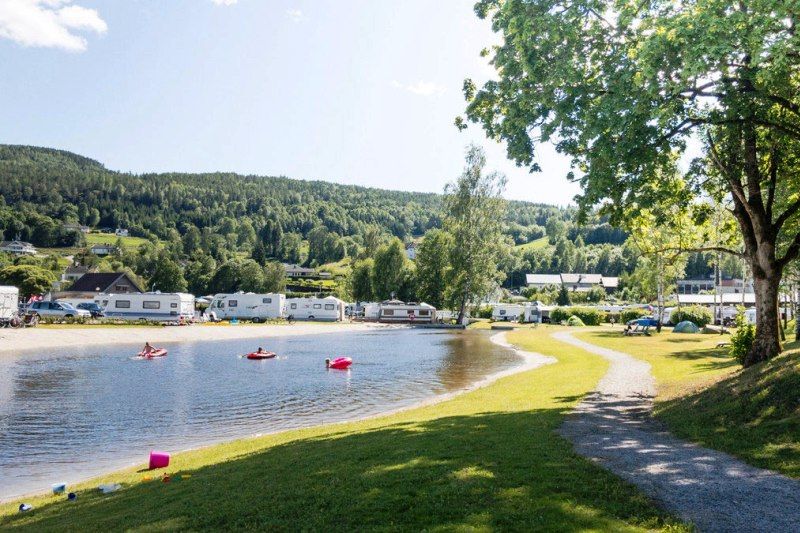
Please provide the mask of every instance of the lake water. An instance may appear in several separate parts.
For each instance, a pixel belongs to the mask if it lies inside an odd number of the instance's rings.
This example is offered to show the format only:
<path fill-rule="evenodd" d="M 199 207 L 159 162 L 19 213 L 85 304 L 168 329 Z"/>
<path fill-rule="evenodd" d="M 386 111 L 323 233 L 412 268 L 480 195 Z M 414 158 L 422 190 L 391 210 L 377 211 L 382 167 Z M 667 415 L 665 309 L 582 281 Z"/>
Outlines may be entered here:
<path fill-rule="evenodd" d="M 116 346 L 63 350 L 54 354 L 26 353 L 0 357 L 0 499 L 48 489 L 53 482 L 78 480 L 132 464 L 146 462 L 150 449 L 173 452 L 197 446 L 256 434 L 358 418 L 414 404 L 435 395 L 461 390 L 492 374 L 522 363 L 514 352 L 490 342 L 488 333 L 467 331 L 452 332 L 403 328 L 385 330 L 229 341 L 168 344 L 169 357 L 150 360 L 133 359 L 140 346 Z M 349 371 L 325 370 L 325 357 L 351 356 L 355 362 Z M 279 354 L 279 358 L 257 362 L 239 357 L 260 345 Z"/>

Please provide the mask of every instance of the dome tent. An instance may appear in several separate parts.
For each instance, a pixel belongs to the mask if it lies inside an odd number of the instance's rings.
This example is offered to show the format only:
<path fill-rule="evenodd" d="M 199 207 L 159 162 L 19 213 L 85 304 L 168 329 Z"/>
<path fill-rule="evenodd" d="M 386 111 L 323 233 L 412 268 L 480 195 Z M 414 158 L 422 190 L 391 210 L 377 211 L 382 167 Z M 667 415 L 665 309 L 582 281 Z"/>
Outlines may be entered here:
<path fill-rule="evenodd" d="M 674 333 L 699 333 L 699 327 L 691 321 L 682 321 L 675 326 L 673 330 Z"/>

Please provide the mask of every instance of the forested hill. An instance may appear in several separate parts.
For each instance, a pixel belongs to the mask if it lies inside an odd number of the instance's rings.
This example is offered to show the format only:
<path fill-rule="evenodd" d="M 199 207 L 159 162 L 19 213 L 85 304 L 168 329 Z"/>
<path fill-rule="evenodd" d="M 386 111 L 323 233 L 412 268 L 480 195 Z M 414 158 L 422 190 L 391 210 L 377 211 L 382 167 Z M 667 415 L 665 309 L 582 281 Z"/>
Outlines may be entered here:
<path fill-rule="evenodd" d="M 421 235 L 428 229 L 439 226 L 441 196 L 437 194 L 394 191 L 316 181 L 293 180 L 288 178 L 220 173 L 188 174 L 184 173 L 132 174 L 109 170 L 97 161 L 65 151 L 27 146 L 0 145 L 0 229 L 8 239 L 17 235 L 40 246 L 69 245 L 70 234 L 59 229 L 65 223 L 77 223 L 95 227 L 129 228 L 132 235 L 174 241 L 176 231 L 183 235 L 193 227 L 201 231 L 207 228 L 223 235 L 234 233 L 239 241 L 249 241 L 252 232 L 275 231 L 307 237 L 312 229 L 321 226 L 342 237 L 362 235 L 374 227 L 403 239 Z M 505 216 L 509 233 L 520 243 L 543 235 L 543 227 L 549 217 L 559 213 L 559 208 L 522 202 L 510 202 Z"/>

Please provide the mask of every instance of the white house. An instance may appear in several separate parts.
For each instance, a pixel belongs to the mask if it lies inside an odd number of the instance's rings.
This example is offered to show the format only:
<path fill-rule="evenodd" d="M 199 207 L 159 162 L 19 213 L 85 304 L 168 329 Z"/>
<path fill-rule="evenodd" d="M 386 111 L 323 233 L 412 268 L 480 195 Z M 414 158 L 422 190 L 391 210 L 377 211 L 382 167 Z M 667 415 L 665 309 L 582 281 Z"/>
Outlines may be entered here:
<path fill-rule="evenodd" d="M 111 244 L 96 244 L 91 247 L 90 250 L 91 253 L 98 256 L 105 256 L 110 255 L 116 252 L 116 246 Z"/>
<path fill-rule="evenodd" d="M 415 260 L 417 252 L 416 248 L 416 244 L 412 242 L 406 245 L 405 250 L 406 257 L 410 260 Z"/>
<path fill-rule="evenodd" d="M 35 255 L 37 252 L 36 248 L 31 244 L 27 242 L 16 240 L 12 241 L 4 241 L 0 242 L 0 251 L 17 255 Z"/>
<path fill-rule="evenodd" d="M 129 235 L 129 230 L 124 228 L 117 228 L 114 233 L 117 237 L 128 237 Z"/>
<path fill-rule="evenodd" d="M 316 272 L 314 269 L 303 267 L 299 265 L 295 264 L 283 264 L 286 276 L 286 277 L 291 278 L 301 278 L 316 277 Z"/>

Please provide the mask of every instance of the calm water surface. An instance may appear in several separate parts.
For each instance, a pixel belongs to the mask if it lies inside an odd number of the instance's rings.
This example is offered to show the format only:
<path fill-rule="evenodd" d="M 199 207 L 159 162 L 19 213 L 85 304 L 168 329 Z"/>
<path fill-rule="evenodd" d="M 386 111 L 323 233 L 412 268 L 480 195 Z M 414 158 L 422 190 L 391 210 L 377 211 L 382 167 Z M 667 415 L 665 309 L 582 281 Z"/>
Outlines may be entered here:
<path fill-rule="evenodd" d="M 29 353 L 0 357 L 0 499 L 48 489 L 53 482 L 76 480 L 146 460 L 150 449 L 173 451 L 259 433 L 352 419 L 406 406 L 435 395 L 463 389 L 489 375 L 521 363 L 521 359 L 511 351 L 491 343 L 486 332 L 450 332 L 410 329 L 394 329 L 381 331 L 336 333 L 309 336 L 194 343 L 164 344 L 169 350 L 169 357 L 145 361 L 132 358 L 139 346 L 94 347 L 51 354 Z M 349 372 L 324 369 L 324 358 L 349 355 L 355 360 Z M 260 345 L 279 354 L 275 360 L 252 361 L 238 357 Z"/>

